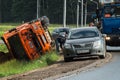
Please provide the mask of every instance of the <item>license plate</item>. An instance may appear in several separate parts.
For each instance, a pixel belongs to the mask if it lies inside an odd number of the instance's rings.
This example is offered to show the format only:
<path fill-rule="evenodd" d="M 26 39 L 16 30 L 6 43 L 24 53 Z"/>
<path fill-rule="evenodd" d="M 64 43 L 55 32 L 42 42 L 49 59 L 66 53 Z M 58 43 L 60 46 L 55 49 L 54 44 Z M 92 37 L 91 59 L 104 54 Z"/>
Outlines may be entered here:
<path fill-rule="evenodd" d="M 83 53 L 89 53 L 89 50 L 77 50 L 77 53 L 80 53 L 78 54 Z"/>

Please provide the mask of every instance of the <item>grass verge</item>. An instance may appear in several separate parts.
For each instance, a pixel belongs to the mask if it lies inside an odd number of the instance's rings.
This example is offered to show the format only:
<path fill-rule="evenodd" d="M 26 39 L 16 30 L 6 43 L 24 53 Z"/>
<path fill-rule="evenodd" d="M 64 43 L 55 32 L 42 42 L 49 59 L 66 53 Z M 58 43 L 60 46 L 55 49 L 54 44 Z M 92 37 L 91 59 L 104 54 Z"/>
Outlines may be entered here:
<path fill-rule="evenodd" d="M 0 52 L 2 52 L 7 53 L 8 51 L 8 50 L 5 44 L 0 44 Z"/>
<path fill-rule="evenodd" d="M 15 74 L 18 74 L 26 72 L 32 70 L 39 68 L 41 68 L 49 65 L 54 63 L 55 62 L 59 59 L 59 57 L 54 51 L 52 52 L 47 53 L 49 54 L 44 55 L 40 58 L 39 59 L 27 62 L 28 61 L 18 61 L 14 59 L 15 60 L 8 61 L 2 64 L 0 64 L 0 77 L 3 77 Z"/>
<path fill-rule="evenodd" d="M 17 26 L 13 25 L 5 24 L 0 24 L 0 37 L 4 34 L 4 32 L 13 28 Z M 0 38 L 0 39 L 1 39 L 2 38 Z"/>

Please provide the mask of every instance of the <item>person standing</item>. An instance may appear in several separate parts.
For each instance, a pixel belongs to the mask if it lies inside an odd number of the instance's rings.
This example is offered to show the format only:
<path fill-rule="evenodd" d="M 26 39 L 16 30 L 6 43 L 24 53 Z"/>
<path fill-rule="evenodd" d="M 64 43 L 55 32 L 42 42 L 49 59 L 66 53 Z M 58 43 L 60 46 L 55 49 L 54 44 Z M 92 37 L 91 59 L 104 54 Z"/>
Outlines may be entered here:
<path fill-rule="evenodd" d="M 58 54 L 60 50 L 59 49 L 59 37 L 58 33 L 54 33 L 52 34 L 52 38 L 53 38 L 55 42 L 56 51 Z"/>

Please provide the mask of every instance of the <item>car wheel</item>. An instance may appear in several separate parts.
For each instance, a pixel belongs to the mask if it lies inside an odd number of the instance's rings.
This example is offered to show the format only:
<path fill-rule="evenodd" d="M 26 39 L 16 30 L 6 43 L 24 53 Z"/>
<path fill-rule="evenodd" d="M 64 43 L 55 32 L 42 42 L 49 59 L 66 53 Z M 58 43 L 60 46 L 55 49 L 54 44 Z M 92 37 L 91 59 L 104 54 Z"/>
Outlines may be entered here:
<path fill-rule="evenodd" d="M 66 58 L 64 56 L 64 61 L 67 62 L 72 61 L 74 59 L 72 57 Z"/>
<path fill-rule="evenodd" d="M 104 55 L 100 55 L 99 57 L 100 59 L 104 59 L 106 57 Z"/>
<path fill-rule="evenodd" d="M 98 56 L 100 57 L 98 58 L 103 59 L 106 57 L 106 47 L 104 51 L 103 50 L 103 55 Z"/>

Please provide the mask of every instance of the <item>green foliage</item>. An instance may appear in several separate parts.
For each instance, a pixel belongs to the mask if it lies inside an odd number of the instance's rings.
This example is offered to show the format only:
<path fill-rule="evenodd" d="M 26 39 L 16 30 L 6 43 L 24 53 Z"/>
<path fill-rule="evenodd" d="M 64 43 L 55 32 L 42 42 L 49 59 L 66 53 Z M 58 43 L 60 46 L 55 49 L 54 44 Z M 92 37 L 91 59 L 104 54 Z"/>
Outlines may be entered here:
<path fill-rule="evenodd" d="M 4 31 L 0 31 L 0 35 L 1 37 L 4 33 Z"/>
<path fill-rule="evenodd" d="M 0 44 L 0 51 L 5 52 L 5 53 L 9 51 L 8 50 L 5 44 Z"/>
<path fill-rule="evenodd" d="M 1 8 L 0 15 L 1 17 L 2 15 L 2 22 L 19 22 L 26 21 L 24 22 L 30 21 L 36 18 L 37 10 L 37 0 L 18 0 L 20 1 L 16 0 L 9 0 L 11 1 L 7 0 L 0 0 L 2 5 L 0 5 L 0 10 Z M 62 24 L 63 22 L 63 6 L 64 0 L 39 0 L 40 2 L 40 13 L 39 15 L 40 17 L 46 15 L 50 19 L 50 23 L 58 24 Z M 79 0 L 67 0 L 67 24 L 76 24 L 76 19 L 77 1 Z M 84 0 L 84 4 L 85 2 L 86 1 L 88 2 L 88 19 L 90 19 L 91 13 L 91 12 L 95 12 L 96 6 L 97 5 L 90 1 L 89 0 Z M 99 0 L 94 0 L 97 1 Z M 80 12 L 81 14 L 81 9 Z M 81 7 L 81 4 L 80 5 Z"/>
<path fill-rule="evenodd" d="M 26 0 L 22 0 L 18 1 L 19 0 L 13 0 L 11 11 L 12 15 L 13 15 L 14 21 L 18 21 L 19 22 L 26 21 L 24 22 L 29 21 L 36 18 L 36 0 L 28 0 L 30 1 Z"/>
<path fill-rule="evenodd" d="M 14 27 L 20 25 L 22 23 L 0 23 L 0 27 L 3 26 L 9 27 L 10 26 Z"/>
<path fill-rule="evenodd" d="M 0 4 L 1 9 L 0 13 L 1 11 L 1 17 L 0 18 L 2 18 L 2 22 L 11 22 L 12 20 L 11 7 L 12 9 L 12 1 L 14 0 L 1 0 L 1 6 Z"/>
<path fill-rule="evenodd" d="M 1 36 L 3 35 L 5 31 L 9 30 L 15 27 L 14 25 L 16 24 L 11 24 L 13 23 L 9 24 L 11 23 L 7 24 L 0 24 L 0 37 L 3 37 Z M 1 38 L 0 39 L 1 41 Z"/>
<path fill-rule="evenodd" d="M 47 54 L 36 60 L 28 62 L 26 61 L 19 61 L 15 60 L 15 59 L 2 64 L 0 64 L 0 77 L 7 76 L 15 74 L 18 74 L 26 72 L 32 70 L 39 68 L 41 68 L 49 65 L 55 63 L 53 62 L 57 62 L 55 61 L 59 59 L 59 57 L 55 52 L 51 52 Z"/>
<path fill-rule="evenodd" d="M 46 56 L 46 61 L 48 65 L 50 65 L 56 61 L 57 59 L 58 61 L 58 56 L 57 58 L 58 54 L 57 56 L 56 52 L 49 52 L 53 54 L 51 55 L 48 53 Z"/>

